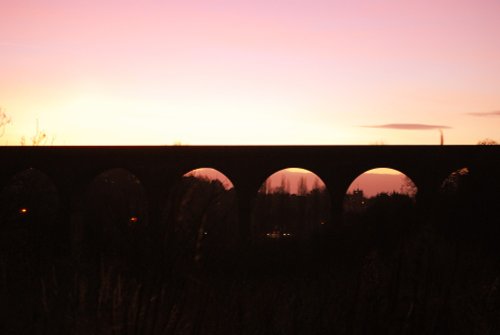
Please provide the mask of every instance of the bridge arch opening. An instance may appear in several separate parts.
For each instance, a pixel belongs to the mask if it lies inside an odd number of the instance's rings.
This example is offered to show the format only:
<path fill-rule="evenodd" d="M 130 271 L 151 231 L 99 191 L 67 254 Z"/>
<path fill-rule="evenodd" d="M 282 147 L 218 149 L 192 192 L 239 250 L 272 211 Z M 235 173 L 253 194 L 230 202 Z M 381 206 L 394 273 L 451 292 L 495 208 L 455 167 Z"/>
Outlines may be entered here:
<path fill-rule="evenodd" d="M 375 168 L 365 172 L 356 177 L 350 185 L 344 197 L 343 208 L 345 214 L 357 214 L 364 213 L 368 208 L 381 202 L 395 202 L 393 203 L 403 202 L 414 203 L 416 195 L 418 190 L 415 184 L 410 178 L 400 171 L 390 168 Z"/>
<path fill-rule="evenodd" d="M 144 231 L 148 225 L 148 203 L 142 183 L 134 174 L 124 168 L 114 168 L 105 171 L 96 176 L 88 187 L 85 196 L 84 225 L 82 238 L 87 248 L 102 252 L 106 254 L 123 255 L 136 252 L 144 236 Z"/>
<path fill-rule="evenodd" d="M 224 257 L 226 253 L 239 243 L 238 232 L 238 218 L 236 192 L 233 184 L 228 177 L 218 170 L 208 167 L 203 167 L 192 170 L 184 174 L 174 187 L 169 198 L 167 223 L 173 246 L 177 259 L 195 262 L 213 260 L 219 257 Z"/>
<path fill-rule="evenodd" d="M 307 240 L 319 235 L 326 230 L 331 219 L 331 198 L 324 182 L 314 173 L 305 169 L 293 167 L 280 170 L 268 177 L 259 189 L 254 206 L 251 221 L 252 238 L 255 242 L 288 241 L 294 241 Z"/>
<path fill-rule="evenodd" d="M 45 236 L 52 229 L 57 220 L 60 203 L 58 191 L 50 178 L 44 173 L 34 168 L 29 168 L 14 175 L 0 193 L 0 210 L 1 230 L 16 231 L 21 231 L 28 230 L 41 232 L 45 230 Z"/>
<path fill-rule="evenodd" d="M 345 195 L 343 205 L 343 216 L 344 226 L 354 229 L 360 228 L 358 233 L 366 237 L 366 242 L 367 247 L 386 251 L 395 248 L 403 237 L 416 222 L 416 214 L 415 197 L 418 190 L 411 179 L 399 171 L 387 168 L 370 169 L 357 177 L 350 185 Z M 359 236 L 356 238 L 364 238 Z"/>

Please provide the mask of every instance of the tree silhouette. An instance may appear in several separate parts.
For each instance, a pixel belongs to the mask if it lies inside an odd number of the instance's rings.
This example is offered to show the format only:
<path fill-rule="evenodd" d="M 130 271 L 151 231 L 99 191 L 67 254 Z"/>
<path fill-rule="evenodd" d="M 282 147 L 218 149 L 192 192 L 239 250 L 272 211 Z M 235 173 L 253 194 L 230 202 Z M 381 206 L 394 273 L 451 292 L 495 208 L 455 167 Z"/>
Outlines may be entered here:
<path fill-rule="evenodd" d="M 6 126 L 10 124 L 11 124 L 12 121 L 10 117 L 0 108 L 0 137 L 4 135 Z"/>
<path fill-rule="evenodd" d="M 329 197 L 325 187 L 320 187 L 317 182 L 312 190 L 308 190 L 305 178 L 299 180 L 298 190 L 297 194 L 289 192 L 290 187 L 285 176 L 283 176 L 280 186 L 264 194 L 262 186 L 257 196 L 253 219 L 254 238 L 258 239 L 276 239 L 280 238 L 291 239 L 299 239 L 308 238 L 315 234 L 328 220 L 329 206 Z"/>
<path fill-rule="evenodd" d="M 308 191 L 306 178 L 303 176 L 302 176 L 299 181 L 298 190 L 298 195 L 303 196 L 307 195 Z"/>
<path fill-rule="evenodd" d="M 411 197 L 415 197 L 416 193 L 417 195 L 418 190 L 416 186 L 413 181 L 409 177 L 405 175 L 403 178 L 404 178 L 403 182 L 401 186 L 401 193 L 406 194 Z"/>
<path fill-rule="evenodd" d="M 488 138 L 486 138 L 481 140 L 476 144 L 481 145 L 498 145 L 498 144 L 495 140 Z"/>
<path fill-rule="evenodd" d="M 48 137 L 45 131 L 41 130 L 40 129 L 39 125 L 39 121 L 37 118 L 36 123 L 36 129 L 35 133 L 31 138 L 31 145 L 33 146 L 37 146 L 46 145 L 48 140 Z M 27 142 L 25 136 L 22 136 L 20 142 L 21 145 L 23 146 L 27 145 Z M 51 145 L 54 141 L 54 138 L 51 139 Z"/>

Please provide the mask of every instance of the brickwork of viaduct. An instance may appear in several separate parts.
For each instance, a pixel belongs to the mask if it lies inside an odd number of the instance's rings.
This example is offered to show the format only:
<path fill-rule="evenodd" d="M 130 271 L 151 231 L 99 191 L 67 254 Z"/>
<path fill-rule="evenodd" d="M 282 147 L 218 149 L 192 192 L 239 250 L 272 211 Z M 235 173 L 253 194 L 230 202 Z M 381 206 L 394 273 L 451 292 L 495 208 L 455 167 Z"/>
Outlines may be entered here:
<path fill-rule="evenodd" d="M 141 182 L 146 192 L 150 219 L 158 218 L 162 209 L 161 199 L 185 173 L 198 168 L 213 168 L 227 176 L 236 188 L 241 234 L 248 233 L 253 201 L 262 183 L 272 174 L 282 169 L 293 167 L 307 169 L 320 177 L 331 194 L 333 221 L 341 216 L 343 197 L 350 184 L 357 176 L 370 169 L 384 167 L 398 170 L 410 177 L 418 188 L 417 203 L 424 208 L 432 206 L 440 186 L 444 179 L 456 170 L 467 167 L 475 180 L 483 185 L 500 185 L 500 146 L 383 146 L 208 146 L 128 147 L 0 147 L 0 187 L 4 187 L 15 174 L 30 168 L 35 168 L 48 176 L 56 187 L 61 201 L 61 210 L 71 218 L 76 199 L 80 199 L 86 188 L 101 173 L 118 167 L 133 173 Z"/>

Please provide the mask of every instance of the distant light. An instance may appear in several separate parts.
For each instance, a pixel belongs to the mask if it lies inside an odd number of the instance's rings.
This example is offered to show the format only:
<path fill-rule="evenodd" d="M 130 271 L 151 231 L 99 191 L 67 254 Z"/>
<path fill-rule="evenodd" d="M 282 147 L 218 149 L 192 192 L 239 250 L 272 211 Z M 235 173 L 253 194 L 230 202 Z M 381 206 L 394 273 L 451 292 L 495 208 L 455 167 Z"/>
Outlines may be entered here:
<path fill-rule="evenodd" d="M 134 216 L 132 216 L 131 218 L 130 216 L 129 222 L 132 223 L 137 223 L 138 221 L 138 217 Z"/>
<path fill-rule="evenodd" d="M 323 225 L 326 223 L 323 221 L 321 221 L 320 224 Z"/>
<path fill-rule="evenodd" d="M 19 211 L 20 214 L 26 214 L 28 213 L 28 209 L 24 207 L 22 208 L 20 208 Z"/>
<path fill-rule="evenodd" d="M 208 235 L 208 232 L 204 232 L 204 235 Z"/>
<path fill-rule="evenodd" d="M 271 231 L 271 232 L 266 234 L 268 238 L 276 239 L 280 238 L 282 234 L 278 231 Z M 284 234 L 283 235 L 284 237 Z"/>

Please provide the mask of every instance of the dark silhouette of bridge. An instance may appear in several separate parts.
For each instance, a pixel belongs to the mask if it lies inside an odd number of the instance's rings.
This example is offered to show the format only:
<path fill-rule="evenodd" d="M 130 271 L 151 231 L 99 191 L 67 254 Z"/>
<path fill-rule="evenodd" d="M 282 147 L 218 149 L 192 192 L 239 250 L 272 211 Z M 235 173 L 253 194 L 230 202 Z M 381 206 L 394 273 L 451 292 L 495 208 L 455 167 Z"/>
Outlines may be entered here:
<path fill-rule="evenodd" d="M 240 226 L 243 239 L 249 228 L 249 219 L 253 202 L 262 183 L 272 174 L 282 169 L 293 167 L 309 170 L 321 178 L 331 195 L 333 223 L 341 216 L 343 199 L 347 189 L 355 178 L 368 170 L 383 167 L 398 170 L 410 178 L 418 188 L 417 202 L 422 209 L 432 206 L 442 182 L 453 172 L 466 167 L 478 185 L 498 185 L 500 166 L 500 146 L 394 146 L 384 145 L 380 146 L 220 146 L 118 147 L 0 147 L 0 186 L 4 187 L 15 174 L 30 168 L 36 169 L 47 175 L 55 186 L 61 201 L 60 210 L 70 216 L 73 210 L 72 202 L 81 197 L 85 190 L 100 173 L 117 168 L 125 169 L 137 177 L 144 187 L 149 205 L 149 217 L 154 220 L 159 217 L 161 210 L 161 200 L 182 176 L 192 170 L 200 168 L 213 168 L 225 174 L 233 184 L 237 195 Z"/>

